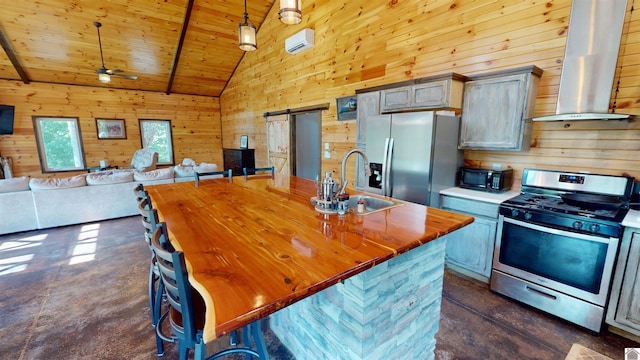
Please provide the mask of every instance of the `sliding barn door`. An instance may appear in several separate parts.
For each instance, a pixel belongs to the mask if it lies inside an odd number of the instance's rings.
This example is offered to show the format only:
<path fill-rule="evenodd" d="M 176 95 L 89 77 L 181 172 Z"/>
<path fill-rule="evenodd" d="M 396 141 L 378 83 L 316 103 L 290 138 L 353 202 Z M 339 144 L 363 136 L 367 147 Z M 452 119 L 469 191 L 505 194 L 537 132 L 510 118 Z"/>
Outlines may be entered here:
<path fill-rule="evenodd" d="M 288 114 L 269 116 L 266 118 L 267 132 L 268 160 L 270 166 L 274 166 L 276 173 L 291 175 L 290 167 L 290 115 Z"/>

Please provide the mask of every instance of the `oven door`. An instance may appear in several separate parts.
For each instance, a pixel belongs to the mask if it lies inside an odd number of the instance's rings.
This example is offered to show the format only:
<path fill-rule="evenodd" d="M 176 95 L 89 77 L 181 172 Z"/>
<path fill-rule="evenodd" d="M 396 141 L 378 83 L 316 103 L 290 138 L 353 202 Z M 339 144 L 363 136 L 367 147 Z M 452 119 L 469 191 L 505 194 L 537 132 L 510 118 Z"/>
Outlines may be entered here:
<path fill-rule="evenodd" d="M 494 256 L 493 265 L 494 269 L 522 279 L 601 306 L 605 306 L 619 242 L 619 238 L 607 238 L 588 235 L 551 228 L 508 218 L 500 214 L 497 232 L 498 236 Z"/>

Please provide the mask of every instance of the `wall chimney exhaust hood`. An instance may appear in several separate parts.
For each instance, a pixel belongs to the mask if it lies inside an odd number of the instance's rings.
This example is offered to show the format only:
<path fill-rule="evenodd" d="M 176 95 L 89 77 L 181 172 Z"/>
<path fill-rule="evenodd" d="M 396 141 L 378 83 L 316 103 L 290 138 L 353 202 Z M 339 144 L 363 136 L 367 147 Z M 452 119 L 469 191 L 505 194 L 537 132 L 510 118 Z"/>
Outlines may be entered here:
<path fill-rule="evenodd" d="M 623 26 L 627 4 L 627 0 L 572 0 L 569 26 L 562 69 L 556 110 L 556 114 L 532 118 L 533 121 L 590 120 L 627 119 L 632 115 L 613 113 L 609 112 L 609 104 L 615 73 Z"/>

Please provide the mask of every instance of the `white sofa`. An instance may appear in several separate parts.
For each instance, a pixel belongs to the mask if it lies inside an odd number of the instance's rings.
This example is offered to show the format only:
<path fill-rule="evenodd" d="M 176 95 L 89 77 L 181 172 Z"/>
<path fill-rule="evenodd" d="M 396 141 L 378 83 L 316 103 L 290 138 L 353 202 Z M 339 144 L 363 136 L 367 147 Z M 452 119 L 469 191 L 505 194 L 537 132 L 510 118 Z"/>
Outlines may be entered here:
<path fill-rule="evenodd" d="M 139 182 L 146 186 L 183 181 L 193 181 L 194 177 L 186 172 L 177 177 L 174 168 L 163 168 L 145 172 L 127 171 L 110 171 L 80 175 L 64 178 L 37 179 L 24 177 L 0 180 L 0 235 L 4 234 L 76 224 L 136 215 L 138 211 L 133 190 Z M 210 178 L 221 176 L 210 176 Z"/>

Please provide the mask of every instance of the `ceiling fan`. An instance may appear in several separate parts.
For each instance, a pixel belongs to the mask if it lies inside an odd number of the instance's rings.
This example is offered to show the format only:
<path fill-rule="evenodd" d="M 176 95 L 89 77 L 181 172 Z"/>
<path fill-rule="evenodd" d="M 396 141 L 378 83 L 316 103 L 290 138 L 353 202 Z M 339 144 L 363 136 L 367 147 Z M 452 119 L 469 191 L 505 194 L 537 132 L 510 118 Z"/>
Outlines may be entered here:
<path fill-rule="evenodd" d="M 136 80 L 138 75 L 132 75 L 124 74 L 122 70 L 118 69 L 108 69 L 105 67 L 100 35 L 100 30 L 99 30 L 102 25 L 100 22 L 94 22 L 93 25 L 97 28 L 101 59 L 102 65 L 97 71 L 99 81 L 103 83 L 109 83 L 111 80 L 111 76 L 116 76 L 129 79 Z"/>

